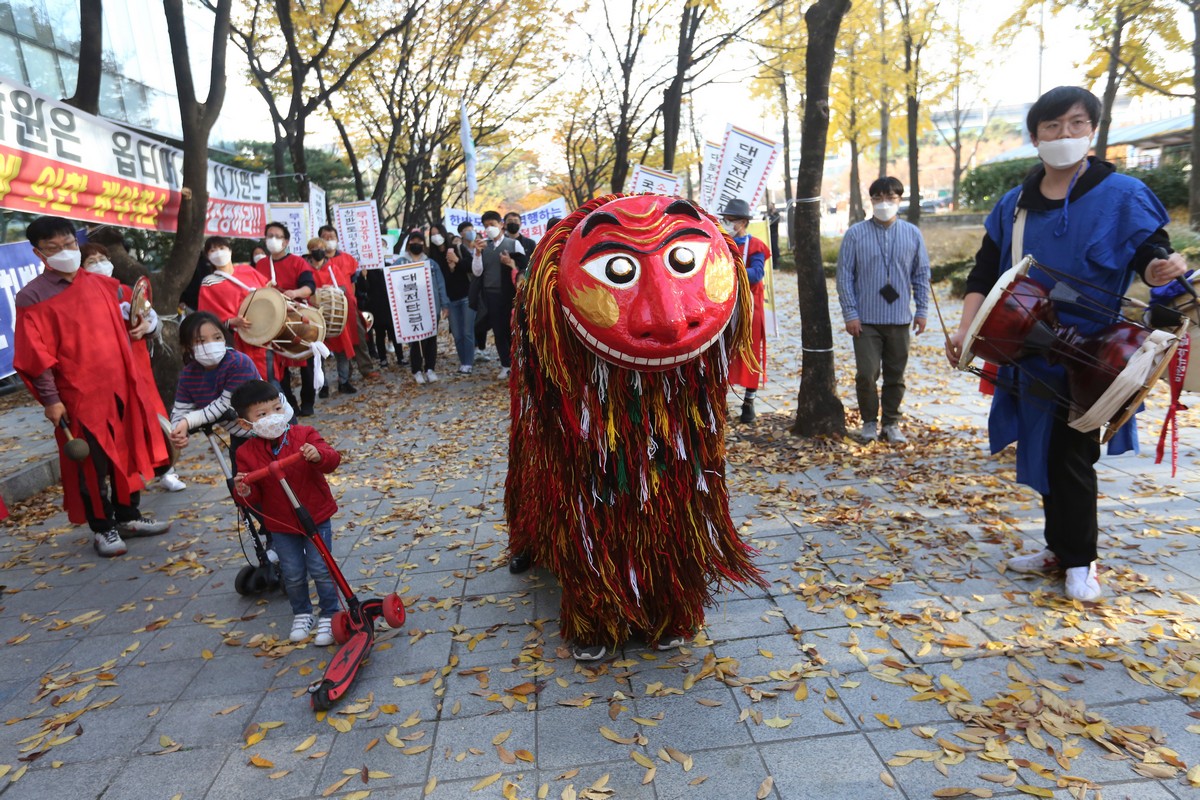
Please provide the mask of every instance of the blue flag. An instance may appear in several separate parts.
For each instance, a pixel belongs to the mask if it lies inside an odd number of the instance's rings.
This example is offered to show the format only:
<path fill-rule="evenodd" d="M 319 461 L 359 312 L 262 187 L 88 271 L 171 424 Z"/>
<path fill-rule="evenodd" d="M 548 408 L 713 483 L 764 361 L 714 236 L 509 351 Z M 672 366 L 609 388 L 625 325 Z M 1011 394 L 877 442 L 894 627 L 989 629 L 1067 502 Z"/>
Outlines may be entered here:
<path fill-rule="evenodd" d="M 468 205 L 472 204 L 477 188 L 477 182 L 476 167 L 477 163 L 475 147 L 472 137 L 465 99 L 462 98 L 460 108 L 460 137 L 465 159 L 464 167 L 466 176 Z"/>

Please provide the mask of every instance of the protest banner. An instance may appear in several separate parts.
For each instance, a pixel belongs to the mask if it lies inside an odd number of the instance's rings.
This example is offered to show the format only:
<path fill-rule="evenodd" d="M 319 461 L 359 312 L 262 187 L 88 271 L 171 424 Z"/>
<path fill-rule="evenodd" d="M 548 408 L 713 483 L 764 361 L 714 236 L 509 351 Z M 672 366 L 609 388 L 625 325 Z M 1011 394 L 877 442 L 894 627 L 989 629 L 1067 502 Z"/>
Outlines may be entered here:
<path fill-rule="evenodd" d="M 428 261 L 384 267 L 388 290 L 388 294 L 397 340 L 402 343 L 413 343 L 437 334 L 437 323 L 433 282 Z"/>
<path fill-rule="evenodd" d="M 355 257 L 361 267 L 365 269 L 375 269 L 384 267 L 385 256 L 378 213 L 374 199 L 333 205 L 334 220 L 340 248 Z"/>
<path fill-rule="evenodd" d="M 663 171 L 640 164 L 634 166 L 630 179 L 629 190 L 632 194 L 646 192 L 670 196 L 675 196 L 679 194 L 681 182 L 678 176 L 673 173 Z"/>
<path fill-rule="evenodd" d="M 522 220 L 522 234 L 536 241 L 546 234 L 547 223 L 551 218 L 565 218 L 569 212 L 566 200 L 562 198 L 557 198 L 530 211 L 520 212 Z M 443 221 L 450 236 L 457 235 L 459 224 L 469 220 L 479 233 L 483 230 L 482 217 L 478 214 L 461 209 L 447 208 L 444 214 Z"/>
<path fill-rule="evenodd" d="M 13 374 L 15 317 L 15 298 L 18 292 L 42 271 L 42 263 L 33 251 L 32 245 L 26 241 L 21 241 L 0 245 L 0 379 Z"/>
<path fill-rule="evenodd" d="M 722 151 L 722 145 L 718 143 L 706 142 L 704 146 L 702 166 L 700 203 L 706 209 L 711 210 L 715 192 L 717 173 Z"/>
<path fill-rule="evenodd" d="M 754 211 L 764 193 L 770 172 L 779 151 L 779 145 L 773 141 L 730 124 L 726 131 L 720 161 L 716 173 L 713 201 L 709 207 L 712 213 L 717 214 L 733 199 L 744 199 Z"/>
<path fill-rule="evenodd" d="M 763 283 L 764 289 L 764 313 L 765 331 L 768 336 L 779 337 L 773 281 L 773 258 L 769 252 L 765 262 Z M 771 239 L 768 224 L 765 220 L 753 220 L 748 227 L 748 232 L 768 244 L 768 251 Z"/>
<path fill-rule="evenodd" d="M 177 230 L 182 181 L 183 151 L 102 118 L 86 113 L 0 76 L 0 208 L 40 215 L 54 215 L 90 223 L 171 232 Z M 206 234 L 231 235 L 249 229 L 249 220 L 264 213 L 254 205 L 266 201 L 266 175 L 209 163 L 207 184 L 211 195 L 206 212 Z M 250 235 L 262 235 L 260 223 Z"/>
<path fill-rule="evenodd" d="M 320 227 L 328 224 L 328 216 L 325 190 L 315 183 L 309 182 L 309 210 L 311 237 L 318 236 Z"/>
<path fill-rule="evenodd" d="M 461 209 L 447 208 L 444 213 L 443 220 L 448 235 L 452 236 L 457 234 L 459 225 L 464 222 L 470 222 L 475 228 L 477 232 L 482 232 L 482 220 L 481 215 Z"/>
<path fill-rule="evenodd" d="M 299 202 L 289 202 L 285 203 L 268 203 L 269 222 L 278 222 L 286 225 L 290 235 L 288 246 L 288 252 L 302 257 L 307 254 L 307 241 L 311 236 L 309 224 L 309 207 L 307 203 Z"/>

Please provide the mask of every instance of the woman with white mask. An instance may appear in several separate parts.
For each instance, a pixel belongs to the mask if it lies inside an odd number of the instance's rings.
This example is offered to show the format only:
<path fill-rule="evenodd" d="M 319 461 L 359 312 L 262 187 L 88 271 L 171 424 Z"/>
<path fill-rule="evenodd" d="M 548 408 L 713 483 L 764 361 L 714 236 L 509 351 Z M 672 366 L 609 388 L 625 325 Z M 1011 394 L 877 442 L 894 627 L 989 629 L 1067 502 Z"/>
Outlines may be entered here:
<path fill-rule="evenodd" d="M 1042 95 L 1027 113 L 1027 130 L 1042 162 L 1021 184 L 1003 196 L 985 222 L 986 233 L 968 281 L 961 325 L 947 340 L 946 353 L 952 364 L 958 364 L 967 332 L 999 276 L 1028 255 L 1055 274 L 1033 267 L 1028 276 L 1049 289 L 1061 283 L 1085 296 L 1084 303 L 1105 313 L 1086 313 L 1082 304 L 1056 302 L 1057 320 L 1086 336 L 1099 330 L 1119 312 L 1120 300 L 1136 273 L 1150 286 L 1160 286 L 1184 274 L 1187 265 L 1178 254 L 1160 257 L 1170 249 L 1167 212 L 1148 186 L 1087 154 L 1101 114 L 1100 99 L 1080 87 L 1058 87 Z M 1045 549 L 1009 559 L 1007 568 L 1016 572 L 1065 572 L 1065 594 L 1074 601 L 1094 601 L 1103 594 L 1097 575 L 1098 544 L 1097 481 L 1094 465 L 1101 453 L 1095 432 L 1072 429 L 1068 419 L 1071 391 L 1064 367 L 1036 355 L 1021 359 L 1021 369 L 1002 365 L 997 377 L 989 424 L 993 453 L 1017 441 L 1017 480 L 1034 488 L 1043 496 Z M 1108 442 L 1109 455 L 1137 449 L 1136 421 L 1132 418 Z"/>

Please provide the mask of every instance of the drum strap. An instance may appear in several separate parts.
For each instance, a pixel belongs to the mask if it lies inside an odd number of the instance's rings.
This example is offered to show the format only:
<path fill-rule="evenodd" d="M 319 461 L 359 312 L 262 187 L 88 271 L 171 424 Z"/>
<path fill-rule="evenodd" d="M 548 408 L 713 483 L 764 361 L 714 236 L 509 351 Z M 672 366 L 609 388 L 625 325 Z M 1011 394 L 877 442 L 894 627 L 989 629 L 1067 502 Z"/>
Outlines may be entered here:
<path fill-rule="evenodd" d="M 1014 215 L 1011 248 L 1011 258 L 1012 266 L 1015 268 L 1024 257 L 1023 246 L 1023 238 L 1026 220 L 1026 209 L 1020 206 L 1020 203 L 1023 191 L 1018 194 Z"/>
<path fill-rule="evenodd" d="M 236 285 L 248 292 L 254 291 L 254 289 L 232 275 L 224 272 L 214 271 L 211 275 L 218 280 L 224 280 L 232 282 Z"/>
<path fill-rule="evenodd" d="M 1190 336 L 1185 335 L 1182 338 L 1168 369 L 1171 399 L 1157 447 L 1155 464 L 1159 464 L 1163 461 L 1166 437 L 1169 429 L 1171 435 L 1172 477 L 1176 476 L 1177 464 L 1178 430 L 1177 411 L 1188 409 L 1179 400 L 1188 370 L 1190 353 Z"/>

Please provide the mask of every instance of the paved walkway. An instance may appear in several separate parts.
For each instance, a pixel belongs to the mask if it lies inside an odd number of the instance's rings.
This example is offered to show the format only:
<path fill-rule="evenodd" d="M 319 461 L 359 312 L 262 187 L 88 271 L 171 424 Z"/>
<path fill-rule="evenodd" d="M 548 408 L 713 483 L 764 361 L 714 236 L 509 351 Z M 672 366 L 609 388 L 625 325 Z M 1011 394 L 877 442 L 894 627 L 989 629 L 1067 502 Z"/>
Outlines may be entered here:
<path fill-rule="evenodd" d="M 1101 470 L 1105 601 L 1085 608 L 1063 600 L 1054 579 L 1003 574 L 1004 558 L 1041 535 L 1037 497 L 1014 485 L 1011 455 L 988 458 L 980 434 L 985 407 L 970 378 L 944 367 L 937 333 L 921 337 L 911 362 L 909 445 L 805 442 L 787 436 L 797 382 L 798 326 L 792 321 L 772 349 L 772 385 L 761 395 L 767 414 L 729 439 L 734 518 L 759 549 L 771 589 L 722 595 L 694 645 L 672 654 L 633 647 L 595 670 L 576 666 L 557 634 L 557 589 L 548 573 L 511 576 L 505 567 L 502 491 L 506 465 L 506 403 L 493 368 L 419 388 L 395 371 L 356 397 L 323 402 L 315 422 L 345 457 L 332 483 L 340 504 L 334 550 L 352 584 L 367 597 L 398 590 L 410 608 L 404 631 L 386 631 L 349 698 L 333 714 L 313 716 L 302 693 L 332 651 L 286 643 L 290 614 L 284 598 L 241 599 L 231 585 L 242 560 L 229 500 L 201 441 L 190 446 L 180 472 L 190 485 L 182 494 L 147 493 L 145 508 L 177 519 L 169 535 L 132 541 L 127 557 L 99 560 L 84 530 L 69 527 L 49 491 L 24 511 L 1 540 L 0 794 L 7 798 L 392 798 L 760 798 L 1097 797 L 1154 800 L 1192 796 L 1185 774 L 1200 762 L 1200 658 L 1195 641 L 1200 589 L 1197 434 L 1184 427 L 1178 479 L 1146 456 L 1107 460 Z M 850 344 L 838 336 L 843 400 L 853 407 Z M 1160 390 L 1143 418 L 1146 439 L 1163 415 Z M 794 309 L 794 282 L 780 275 L 782 306 Z"/>

